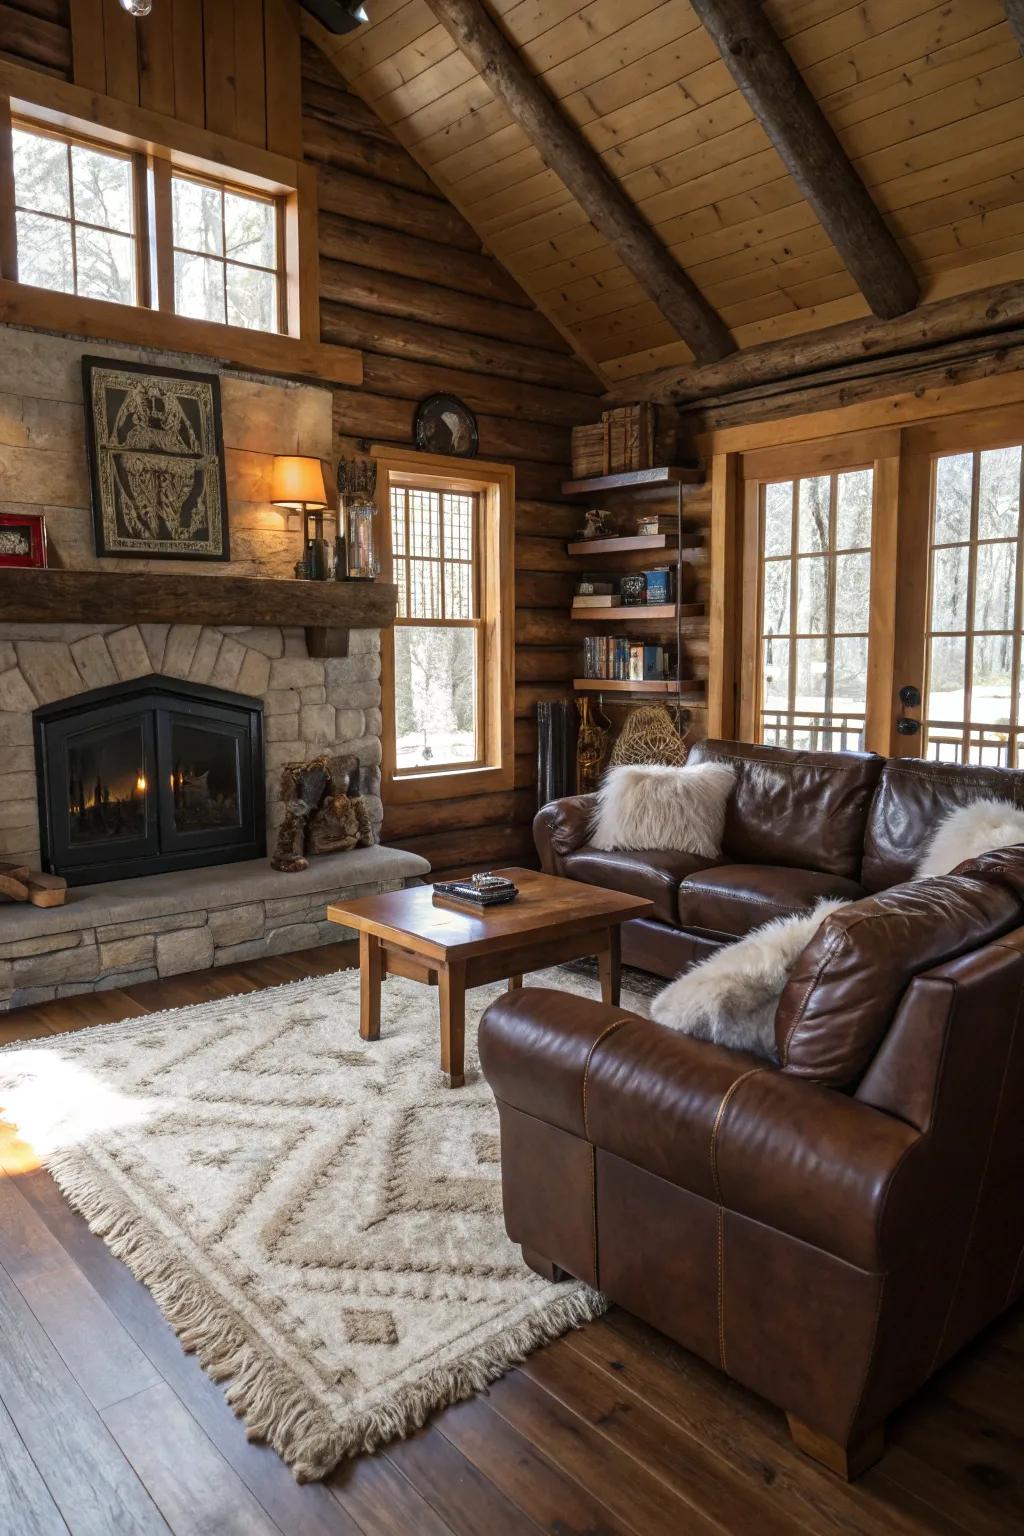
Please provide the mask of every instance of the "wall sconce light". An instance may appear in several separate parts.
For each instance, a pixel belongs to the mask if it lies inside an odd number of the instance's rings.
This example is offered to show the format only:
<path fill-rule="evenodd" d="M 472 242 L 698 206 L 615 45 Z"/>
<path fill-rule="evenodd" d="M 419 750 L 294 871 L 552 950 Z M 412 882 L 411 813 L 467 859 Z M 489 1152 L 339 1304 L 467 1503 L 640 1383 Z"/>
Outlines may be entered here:
<path fill-rule="evenodd" d="M 322 581 L 329 576 L 329 551 L 324 535 L 324 516 L 328 504 L 321 460 L 312 457 L 275 455 L 273 464 L 271 494 L 271 504 L 297 509 L 303 516 L 303 559 L 296 565 L 296 576 Z"/>

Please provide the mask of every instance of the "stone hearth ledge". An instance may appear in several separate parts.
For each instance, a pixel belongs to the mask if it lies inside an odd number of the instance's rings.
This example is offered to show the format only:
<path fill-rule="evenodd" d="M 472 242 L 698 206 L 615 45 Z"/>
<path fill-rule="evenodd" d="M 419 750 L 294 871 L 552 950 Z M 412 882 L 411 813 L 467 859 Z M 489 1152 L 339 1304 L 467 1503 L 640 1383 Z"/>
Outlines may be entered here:
<path fill-rule="evenodd" d="M 65 906 L 47 909 L 15 904 L 0 905 L 0 1011 L 72 995 L 130 985 L 161 977 L 254 959 L 353 937 L 352 931 L 327 921 L 324 910 L 330 902 L 401 888 L 430 873 L 427 861 L 410 852 L 377 845 L 313 859 L 306 870 L 292 874 L 276 871 L 263 859 L 71 888 Z"/>

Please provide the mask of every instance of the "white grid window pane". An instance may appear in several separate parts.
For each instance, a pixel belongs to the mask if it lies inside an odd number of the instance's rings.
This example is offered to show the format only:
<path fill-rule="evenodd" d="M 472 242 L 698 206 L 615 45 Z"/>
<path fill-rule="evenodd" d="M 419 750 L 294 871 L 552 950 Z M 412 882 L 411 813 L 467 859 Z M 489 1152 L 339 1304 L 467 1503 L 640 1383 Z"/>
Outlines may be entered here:
<path fill-rule="evenodd" d="M 82 295 L 129 305 L 135 301 L 135 273 L 134 242 L 130 237 L 82 225 L 75 225 L 75 236 L 77 279 L 77 291 Z"/>
<path fill-rule="evenodd" d="M 71 223 L 41 215 L 19 211 L 16 215 L 19 278 L 21 282 L 72 294 L 75 290 Z"/>
<path fill-rule="evenodd" d="M 75 219 L 129 235 L 133 232 L 132 168 L 129 161 L 76 143 L 71 148 Z"/>
<path fill-rule="evenodd" d="M 220 188 L 175 175 L 171 180 L 173 243 L 177 248 L 208 255 L 223 256 L 224 242 L 222 199 Z"/>
<path fill-rule="evenodd" d="M 175 279 L 175 310 L 178 315 L 225 323 L 224 265 L 216 259 L 175 251 L 174 265 Z"/>
<path fill-rule="evenodd" d="M 66 141 L 15 126 L 12 132 L 16 206 L 27 210 L 49 213 L 66 218 L 71 217 L 68 147 Z"/>

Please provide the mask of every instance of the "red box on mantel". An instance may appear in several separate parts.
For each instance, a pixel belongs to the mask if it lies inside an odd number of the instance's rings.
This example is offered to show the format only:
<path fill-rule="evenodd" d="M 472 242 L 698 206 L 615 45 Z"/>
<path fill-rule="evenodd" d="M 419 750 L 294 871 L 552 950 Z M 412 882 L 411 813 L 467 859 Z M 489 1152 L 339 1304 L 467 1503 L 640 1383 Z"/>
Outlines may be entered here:
<path fill-rule="evenodd" d="M 2 512 L 0 516 L 0 567 L 26 567 L 45 568 L 47 564 L 46 549 L 45 518 L 41 513 L 18 513 Z"/>

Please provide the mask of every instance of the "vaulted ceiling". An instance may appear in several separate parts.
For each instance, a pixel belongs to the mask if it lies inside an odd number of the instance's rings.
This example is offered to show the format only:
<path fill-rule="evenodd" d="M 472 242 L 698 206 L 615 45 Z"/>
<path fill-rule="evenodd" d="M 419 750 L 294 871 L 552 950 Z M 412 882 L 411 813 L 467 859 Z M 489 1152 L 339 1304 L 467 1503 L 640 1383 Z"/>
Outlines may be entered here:
<path fill-rule="evenodd" d="M 741 347 L 855 319 L 870 312 L 856 284 L 686 0 L 487 0 L 502 30 L 723 319 Z M 1000 0 L 766 0 L 767 15 L 913 268 L 925 303 L 1024 275 L 1024 61 Z M 366 0 L 371 22 L 344 38 L 314 32 L 349 82 L 416 157 L 538 304 L 610 383 L 689 359 L 692 354 L 590 218 L 423 0 Z"/>

